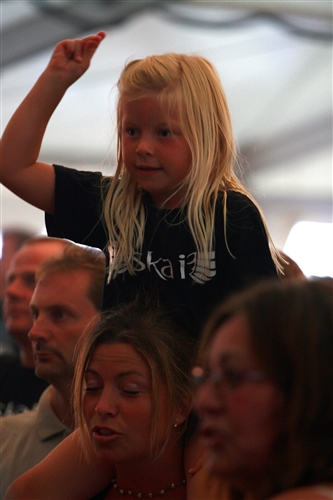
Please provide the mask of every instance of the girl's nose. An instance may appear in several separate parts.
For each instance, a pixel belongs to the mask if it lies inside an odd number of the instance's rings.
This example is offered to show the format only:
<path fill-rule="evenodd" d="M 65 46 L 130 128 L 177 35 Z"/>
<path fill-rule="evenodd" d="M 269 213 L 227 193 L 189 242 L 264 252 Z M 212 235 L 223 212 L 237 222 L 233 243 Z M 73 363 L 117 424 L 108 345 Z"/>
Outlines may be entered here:
<path fill-rule="evenodd" d="M 147 134 L 143 134 L 140 138 L 137 146 L 136 153 L 141 156 L 146 156 L 144 155 L 152 156 L 154 153 L 154 142 L 153 137 Z"/>

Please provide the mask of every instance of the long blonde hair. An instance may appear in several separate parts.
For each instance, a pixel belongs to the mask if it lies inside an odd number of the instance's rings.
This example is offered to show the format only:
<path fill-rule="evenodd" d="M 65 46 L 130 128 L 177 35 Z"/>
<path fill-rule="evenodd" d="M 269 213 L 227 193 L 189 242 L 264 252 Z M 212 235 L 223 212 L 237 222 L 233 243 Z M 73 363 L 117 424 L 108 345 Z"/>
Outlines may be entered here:
<path fill-rule="evenodd" d="M 251 199 L 257 207 L 262 217 L 271 246 L 272 257 L 280 270 L 278 255 L 265 224 L 263 215 L 255 201 L 242 184 L 234 170 L 237 157 L 235 144 L 227 101 L 217 72 L 213 65 L 204 57 L 170 53 L 157 56 L 149 56 L 144 59 L 131 61 L 125 67 L 118 82 L 119 97 L 117 109 L 118 142 L 117 147 L 117 169 L 105 199 L 104 215 L 110 242 L 110 263 L 109 280 L 125 266 L 130 274 L 135 274 L 133 259 L 136 252 L 140 252 L 143 243 L 146 214 L 142 201 L 143 191 L 130 176 L 125 167 L 121 143 L 122 135 L 121 128 L 124 104 L 139 99 L 153 95 L 160 100 L 167 113 L 174 109 L 178 112 L 182 131 L 192 153 L 192 163 L 188 174 L 179 187 L 179 191 L 186 186 L 186 194 L 183 198 L 182 206 L 184 219 L 186 218 L 197 250 L 207 261 L 214 244 L 214 222 L 215 208 L 219 193 L 224 192 L 225 238 L 226 236 L 226 216 L 227 190 L 233 190 L 242 193 Z"/>

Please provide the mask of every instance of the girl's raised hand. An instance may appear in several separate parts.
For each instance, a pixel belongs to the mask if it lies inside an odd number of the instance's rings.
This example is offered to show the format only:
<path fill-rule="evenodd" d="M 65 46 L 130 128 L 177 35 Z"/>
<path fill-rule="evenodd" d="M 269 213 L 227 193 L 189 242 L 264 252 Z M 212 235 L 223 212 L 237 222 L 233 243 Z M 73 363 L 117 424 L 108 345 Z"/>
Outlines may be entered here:
<path fill-rule="evenodd" d="M 38 161 L 40 149 L 47 125 L 53 113 L 69 86 L 82 76 L 89 67 L 92 56 L 105 36 L 105 32 L 101 31 L 95 35 L 88 36 L 78 40 L 65 40 L 57 44 L 47 67 L 40 76 L 31 90 L 19 106 L 8 123 L 0 142 L 1 158 L 0 180 L 11 191 L 29 203 L 49 213 L 54 213 L 54 192 L 55 178 L 54 169 L 50 164 Z"/>
<path fill-rule="evenodd" d="M 104 31 L 100 31 L 99 33 L 82 38 L 83 39 L 64 40 L 58 43 L 54 50 L 48 65 L 46 71 L 59 79 L 65 84 L 69 86 L 81 77 L 89 67 L 92 58 L 101 41 L 105 38 L 106 34 Z"/>

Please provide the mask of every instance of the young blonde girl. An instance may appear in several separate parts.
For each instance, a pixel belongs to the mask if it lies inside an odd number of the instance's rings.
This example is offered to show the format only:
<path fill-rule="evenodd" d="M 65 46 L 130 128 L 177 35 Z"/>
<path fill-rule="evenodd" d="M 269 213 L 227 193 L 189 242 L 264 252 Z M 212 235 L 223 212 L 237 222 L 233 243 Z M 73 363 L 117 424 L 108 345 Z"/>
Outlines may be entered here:
<path fill-rule="evenodd" d="M 235 174 L 236 151 L 227 103 L 218 75 L 212 64 L 202 57 L 179 54 L 166 54 L 129 62 L 122 72 L 118 83 L 119 97 L 117 109 L 118 138 L 117 167 L 114 177 L 104 177 L 98 172 L 83 172 L 37 161 L 40 148 L 47 123 L 68 88 L 88 69 L 91 59 L 105 32 L 78 40 L 65 40 L 57 45 L 48 66 L 10 121 L 2 138 L 2 182 L 17 195 L 45 211 L 48 234 L 99 247 L 107 253 L 110 264 L 104 299 L 105 308 L 120 302 L 127 302 L 142 294 L 167 308 L 179 324 L 196 336 L 213 305 L 250 282 L 269 276 L 277 276 L 280 267 L 277 253 L 272 244 L 260 209 Z"/>

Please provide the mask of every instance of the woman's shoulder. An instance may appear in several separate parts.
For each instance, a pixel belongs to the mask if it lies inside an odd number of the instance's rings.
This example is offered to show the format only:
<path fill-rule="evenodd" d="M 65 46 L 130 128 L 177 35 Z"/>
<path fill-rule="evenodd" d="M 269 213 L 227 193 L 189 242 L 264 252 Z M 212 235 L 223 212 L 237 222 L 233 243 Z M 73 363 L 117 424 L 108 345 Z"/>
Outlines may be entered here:
<path fill-rule="evenodd" d="M 270 498 L 269 500 L 328 500 L 326 499 L 333 500 L 333 483 L 329 485 L 316 485 L 300 488 L 289 490 Z"/>

